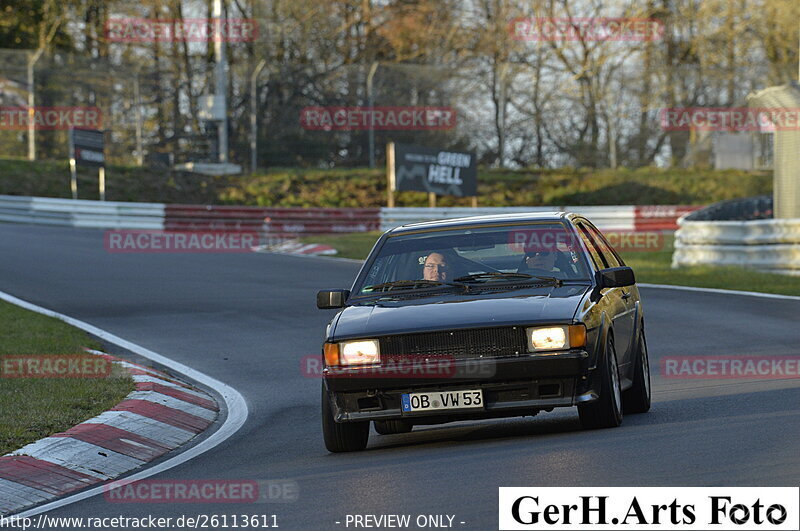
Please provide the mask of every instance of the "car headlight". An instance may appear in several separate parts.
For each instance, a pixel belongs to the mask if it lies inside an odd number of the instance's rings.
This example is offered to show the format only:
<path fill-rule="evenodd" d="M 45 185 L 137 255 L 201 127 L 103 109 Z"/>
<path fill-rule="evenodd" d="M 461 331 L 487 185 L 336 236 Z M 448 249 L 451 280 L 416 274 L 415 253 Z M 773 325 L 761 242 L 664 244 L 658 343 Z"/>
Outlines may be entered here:
<path fill-rule="evenodd" d="M 380 349 L 378 340 L 366 339 L 359 340 L 339 342 L 339 363 L 342 365 L 357 365 L 374 364 L 380 362 Z"/>
<path fill-rule="evenodd" d="M 540 351 L 563 350 L 585 346 L 586 342 L 586 329 L 584 325 L 559 325 L 557 326 L 535 327 L 527 328 L 526 331 L 529 352 Z"/>

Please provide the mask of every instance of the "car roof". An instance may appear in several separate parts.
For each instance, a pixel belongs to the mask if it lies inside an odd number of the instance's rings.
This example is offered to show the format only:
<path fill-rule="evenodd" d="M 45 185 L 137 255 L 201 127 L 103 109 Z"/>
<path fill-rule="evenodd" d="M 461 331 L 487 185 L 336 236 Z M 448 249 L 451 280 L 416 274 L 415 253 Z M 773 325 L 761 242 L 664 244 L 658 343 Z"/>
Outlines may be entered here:
<path fill-rule="evenodd" d="M 458 218 L 434 220 L 405 224 L 390 230 L 392 234 L 422 230 L 448 229 L 474 225 L 485 225 L 548 221 L 561 222 L 565 220 L 571 220 L 576 214 L 560 211 L 552 212 L 525 212 L 475 216 Z"/>

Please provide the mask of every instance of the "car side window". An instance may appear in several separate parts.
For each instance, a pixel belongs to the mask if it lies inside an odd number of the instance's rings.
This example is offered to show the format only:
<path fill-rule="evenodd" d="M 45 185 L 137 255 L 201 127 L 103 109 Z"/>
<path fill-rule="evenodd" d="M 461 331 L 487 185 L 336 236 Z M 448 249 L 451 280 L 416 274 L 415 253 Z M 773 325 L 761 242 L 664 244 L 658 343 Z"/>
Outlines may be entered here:
<path fill-rule="evenodd" d="M 590 256 L 595 267 L 598 270 L 604 269 L 608 267 L 604 262 L 602 256 L 599 252 L 597 246 L 584 227 L 582 223 L 579 222 L 575 224 L 577 226 L 579 235 L 589 251 Z"/>
<path fill-rule="evenodd" d="M 602 253 L 610 267 L 619 267 L 625 265 L 623 261 L 614 248 L 609 243 L 603 234 L 595 227 L 589 224 L 585 224 L 584 226 L 589 233 L 598 244 Z"/>

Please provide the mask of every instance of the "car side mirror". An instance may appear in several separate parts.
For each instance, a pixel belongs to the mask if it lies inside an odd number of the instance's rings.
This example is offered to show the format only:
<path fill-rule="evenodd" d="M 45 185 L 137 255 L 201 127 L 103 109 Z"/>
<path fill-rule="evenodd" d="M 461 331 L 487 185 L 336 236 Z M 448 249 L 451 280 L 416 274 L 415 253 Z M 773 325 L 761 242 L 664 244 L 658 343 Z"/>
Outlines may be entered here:
<path fill-rule="evenodd" d="M 596 272 L 595 278 L 598 289 L 630 286 L 635 284 L 635 276 L 632 268 L 626 266 L 624 267 L 617 267 L 604 269 Z"/>
<path fill-rule="evenodd" d="M 317 309 L 333 309 L 342 308 L 345 306 L 345 302 L 350 294 L 350 290 L 337 289 L 333 290 L 322 290 L 317 293 Z"/>

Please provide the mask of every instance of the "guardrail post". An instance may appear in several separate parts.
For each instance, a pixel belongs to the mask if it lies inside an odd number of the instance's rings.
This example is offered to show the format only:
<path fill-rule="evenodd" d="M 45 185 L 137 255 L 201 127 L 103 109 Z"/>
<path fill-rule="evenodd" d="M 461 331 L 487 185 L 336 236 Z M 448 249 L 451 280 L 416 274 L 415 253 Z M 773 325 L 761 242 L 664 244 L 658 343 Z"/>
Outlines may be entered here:
<path fill-rule="evenodd" d="M 396 182 L 395 169 L 395 146 L 393 142 L 389 142 L 386 147 L 387 179 L 387 208 L 395 208 L 395 202 L 394 191 Z"/>
<path fill-rule="evenodd" d="M 70 171 L 71 179 L 70 186 L 72 195 L 72 199 L 77 200 L 77 183 L 76 166 L 76 162 L 74 158 L 70 158 L 69 165 L 70 163 Z"/>
<path fill-rule="evenodd" d="M 98 171 L 98 177 L 99 193 L 100 201 L 105 201 L 105 170 L 103 166 L 101 166 Z"/>

